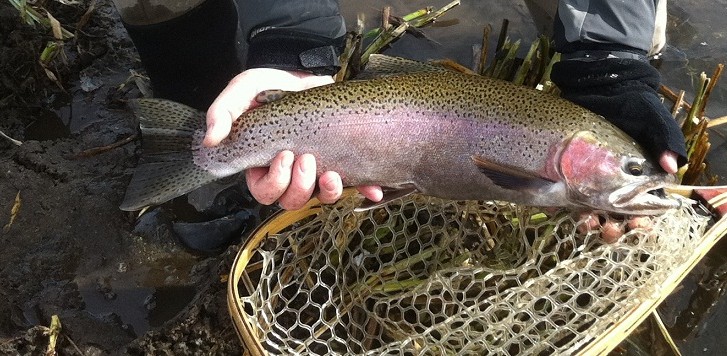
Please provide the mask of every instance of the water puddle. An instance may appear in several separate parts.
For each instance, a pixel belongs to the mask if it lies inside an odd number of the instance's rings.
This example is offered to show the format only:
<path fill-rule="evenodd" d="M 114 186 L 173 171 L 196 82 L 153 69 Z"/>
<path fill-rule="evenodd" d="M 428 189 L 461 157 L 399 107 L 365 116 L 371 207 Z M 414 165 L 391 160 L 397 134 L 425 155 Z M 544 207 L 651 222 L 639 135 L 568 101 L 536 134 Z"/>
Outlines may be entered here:
<path fill-rule="evenodd" d="M 148 249 L 142 248 L 143 256 L 137 256 L 126 262 L 117 262 L 113 268 L 99 270 L 89 274 L 78 275 L 75 281 L 87 312 L 102 320 L 118 320 L 124 329 L 128 330 L 136 336 L 141 336 L 152 328 L 158 327 L 184 309 L 196 294 L 196 287 L 189 280 L 192 267 L 197 261 L 195 257 L 177 249 L 160 252 L 153 247 Z M 139 261 L 139 257 L 145 258 Z"/>

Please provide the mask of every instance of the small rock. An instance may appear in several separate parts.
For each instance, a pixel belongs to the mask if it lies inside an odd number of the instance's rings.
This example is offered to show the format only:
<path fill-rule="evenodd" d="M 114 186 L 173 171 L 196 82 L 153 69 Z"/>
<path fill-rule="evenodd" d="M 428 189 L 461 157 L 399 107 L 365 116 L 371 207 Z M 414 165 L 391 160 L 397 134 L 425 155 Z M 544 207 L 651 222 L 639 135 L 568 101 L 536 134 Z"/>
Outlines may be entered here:
<path fill-rule="evenodd" d="M 152 242 L 165 243 L 172 240 L 172 233 L 170 220 L 163 212 L 161 208 L 156 208 L 139 217 L 132 233 L 142 237 L 146 240 Z"/>
<path fill-rule="evenodd" d="M 249 224 L 254 221 L 254 217 L 248 210 L 244 210 L 232 215 L 230 215 L 210 221 L 198 223 L 192 223 L 178 222 L 173 224 L 173 229 L 180 241 L 187 247 L 196 251 L 207 253 L 216 253 L 223 249 L 240 238 L 242 233 Z"/>

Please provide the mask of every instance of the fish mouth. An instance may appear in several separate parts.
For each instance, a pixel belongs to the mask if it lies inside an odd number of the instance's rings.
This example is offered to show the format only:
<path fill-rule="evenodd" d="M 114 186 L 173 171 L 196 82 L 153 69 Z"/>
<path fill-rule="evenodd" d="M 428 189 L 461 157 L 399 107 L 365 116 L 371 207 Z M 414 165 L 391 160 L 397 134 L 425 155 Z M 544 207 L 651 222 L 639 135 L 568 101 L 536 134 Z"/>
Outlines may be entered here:
<path fill-rule="evenodd" d="M 681 201 L 666 194 L 664 189 L 666 185 L 663 180 L 652 181 L 630 184 L 620 188 L 610 194 L 608 199 L 616 212 L 633 215 L 660 215 L 671 209 L 675 209 L 681 207 Z"/>

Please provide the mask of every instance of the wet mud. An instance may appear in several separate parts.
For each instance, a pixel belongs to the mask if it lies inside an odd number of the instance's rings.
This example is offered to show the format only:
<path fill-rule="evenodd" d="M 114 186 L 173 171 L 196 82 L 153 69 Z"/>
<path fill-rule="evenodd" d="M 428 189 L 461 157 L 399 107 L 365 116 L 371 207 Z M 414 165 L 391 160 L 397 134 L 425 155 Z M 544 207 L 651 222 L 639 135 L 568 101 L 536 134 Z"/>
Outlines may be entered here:
<path fill-rule="evenodd" d="M 75 32 L 75 39 L 65 43 L 66 61 L 54 61 L 52 68 L 62 87 L 50 80 L 36 59 L 51 37 L 48 31 L 21 23 L 17 11 L 6 1 L 0 2 L 0 131 L 24 143 L 20 147 L 0 138 L 0 225 L 8 227 L 0 230 L 0 354 L 44 354 L 49 343 L 45 332 L 52 315 L 58 315 L 63 327 L 56 351 L 62 355 L 145 354 L 240 354 L 242 350 L 227 312 L 225 278 L 239 246 L 235 245 L 203 254 L 191 251 L 180 242 L 179 229 L 192 229 L 178 222 L 198 223 L 222 216 L 229 210 L 250 209 L 239 229 L 248 231 L 269 213 L 258 211 L 248 197 L 240 201 L 227 200 L 200 214 L 183 198 L 151 211 L 141 220 L 117 209 L 139 155 L 138 124 L 124 105 L 124 100 L 141 96 L 143 84 L 131 71 L 143 73 L 139 59 L 109 0 L 98 1 L 89 22 Z M 707 323 L 724 324 L 722 296 L 726 279 L 724 253 L 716 253 L 698 267 L 678 296 L 663 307 L 687 351 L 720 350 L 720 329 L 710 332 Z M 426 31 L 431 38 L 406 40 L 396 44 L 390 52 L 420 59 L 451 57 L 466 63 L 471 59 L 471 45 L 480 42 L 481 22 L 468 13 L 485 14 L 496 28 L 503 16 L 512 20 L 513 36 L 530 41 L 537 31 L 528 21 L 524 5 L 503 1 L 487 9 L 473 3 L 453 12 L 450 20 Z M 694 92 L 684 68 L 711 71 L 715 62 L 724 62 L 726 58 L 697 52 L 706 50 L 702 42 L 715 46 L 722 33 L 705 33 L 684 8 L 692 2 L 674 2 L 684 13 L 674 12 L 672 28 L 695 29 L 693 33 L 683 30 L 677 42 L 676 58 L 665 71 L 675 87 Z M 47 7 L 62 24 L 76 24 L 91 2 L 68 6 L 49 0 Z M 341 1 L 351 25 L 358 11 L 366 11 L 372 19 L 385 1 L 377 1 L 361 9 L 352 2 Z M 724 91 L 719 86 L 707 115 L 724 115 Z M 391 1 L 397 11 L 413 10 L 433 2 Z M 719 163 L 724 154 L 724 136 L 715 134 L 714 147 L 723 149 L 711 157 Z M 678 55 L 693 59 L 687 68 Z M 111 149 L 107 146 L 126 140 L 130 142 Z M 185 235 L 187 244 L 200 241 Z M 727 12 L 722 4 L 716 18 Z M 723 172 L 723 164 L 715 165 L 717 173 Z M 101 152 L 88 151 L 99 147 L 108 147 Z M 13 219 L 13 206 L 18 206 Z"/>

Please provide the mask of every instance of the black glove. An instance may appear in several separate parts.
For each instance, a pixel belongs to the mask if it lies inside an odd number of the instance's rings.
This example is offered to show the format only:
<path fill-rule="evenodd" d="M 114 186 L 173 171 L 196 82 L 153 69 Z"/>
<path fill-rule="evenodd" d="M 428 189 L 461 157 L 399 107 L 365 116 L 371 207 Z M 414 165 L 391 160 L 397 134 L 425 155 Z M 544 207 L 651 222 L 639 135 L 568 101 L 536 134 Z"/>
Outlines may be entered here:
<path fill-rule="evenodd" d="M 657 159 L 666 150 L 672 151 L 678 154 L 677 162 L 679 166 L 686 164 L 687 158 L 684 136 L 678 124 L 660 100 L 656 92 L 661 78 L 659 72 L 646 62 L 635 59 L 606 58 L 592 61 L 568 60 L 559 62 L 553 65 L 551 78 L 561 91 L 561 96 L 602 116 L 631 136 Z"/>

